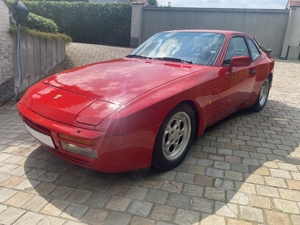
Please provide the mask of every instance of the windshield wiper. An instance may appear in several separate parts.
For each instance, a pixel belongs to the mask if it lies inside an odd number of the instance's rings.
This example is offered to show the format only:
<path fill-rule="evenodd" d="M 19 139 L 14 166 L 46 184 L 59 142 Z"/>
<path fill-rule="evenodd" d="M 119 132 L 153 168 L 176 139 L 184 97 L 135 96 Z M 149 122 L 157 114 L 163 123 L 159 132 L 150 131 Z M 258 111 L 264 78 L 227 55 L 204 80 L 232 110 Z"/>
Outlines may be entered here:
<path fill-rule="evenodd" d="M 124 57 L 132 58 L 136 58 L 149 59 L 153 59 L 150 57 L 139 55 L 131 54 L 133 55 L 128 55 Z"/>
<path fill-rule="evenodd" d="M 152 59 L 162 60 L 176 62 L 181 62 L 190 64 L 194 64 L 192 63 L 194 62 L 185 60 L 178 58 L 164 57 L 156 57 L 158 58 L 154 58 Z"/>

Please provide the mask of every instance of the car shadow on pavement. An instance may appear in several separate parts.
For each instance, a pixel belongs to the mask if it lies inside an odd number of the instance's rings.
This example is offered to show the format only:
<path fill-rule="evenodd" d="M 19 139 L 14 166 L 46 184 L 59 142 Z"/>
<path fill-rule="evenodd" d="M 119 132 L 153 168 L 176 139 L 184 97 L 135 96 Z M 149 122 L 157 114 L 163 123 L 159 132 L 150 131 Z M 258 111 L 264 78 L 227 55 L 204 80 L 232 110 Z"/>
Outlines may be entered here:
<path fill-rule="evenodd" d="M 181 165 L 170 171 L 162 172 L 152 168 L 141 169 L 128 172 L 111 174 L 94 171 L 68 162 L 54 155 L 41 146 L 37 147 L 27 158 L 25 164 L 26 176 L 33 187 L 25 190 L 36 195 L 34 202 L 25 204 L 26 209 L 36 211 L 50 215 L 91 224 L 108 223 L 120 217 L 123 221 L 114 224 L 128 224 L 136 218 L 146 218 L 156 224 L 160 221 L 172 224 L 194 224 L 201 221 L 205 224 L 223 224 L 225 217 L 233 220 L 238 218 L 255 223 L 263 223 L 276 215 L 271 214 L 276 211 L 284 211 L 278 199 L 282 198 L 295 204 L 300 194 L 293 180 L 300 180 L 300 108 L 274 101 L 269 100 L 264 110 L 259 113 L 251 113 L 246 110 L 242 110 L 208 128 L 202 136 L 196 139 L 188 155 Z M 285 214 L 281 214 L 277 224 L 284 224 Z"/>

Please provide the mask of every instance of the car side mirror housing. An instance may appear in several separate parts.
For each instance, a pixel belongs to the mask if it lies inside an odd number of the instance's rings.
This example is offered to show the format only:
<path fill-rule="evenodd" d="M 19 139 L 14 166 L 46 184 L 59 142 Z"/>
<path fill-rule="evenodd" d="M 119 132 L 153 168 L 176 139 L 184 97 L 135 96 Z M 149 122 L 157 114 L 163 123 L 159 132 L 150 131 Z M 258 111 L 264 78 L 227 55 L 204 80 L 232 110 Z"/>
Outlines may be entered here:
<path fill-rule="evenodd" d="M 232 73 L 233 69 L 233 67 L 240 67 L 249 66 L 251 63 L 251 58 L 248 56 L 236 56 L 232 58 L 229 65 L 229 72 Z"/>

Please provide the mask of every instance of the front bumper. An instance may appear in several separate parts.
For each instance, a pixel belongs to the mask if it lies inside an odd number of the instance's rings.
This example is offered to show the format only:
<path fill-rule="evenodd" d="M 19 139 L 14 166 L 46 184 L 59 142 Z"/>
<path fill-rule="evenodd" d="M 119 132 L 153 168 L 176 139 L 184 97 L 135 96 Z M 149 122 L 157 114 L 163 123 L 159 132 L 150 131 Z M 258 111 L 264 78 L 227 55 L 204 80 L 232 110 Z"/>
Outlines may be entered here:
<path fill-rule="evenodd" d="M 23 121 L 34 130 L 51 137 L 54 144 L 54 148 L 44 143 L 42 143 L 48 150 L 62 158 L 78 165 L 104 172 L 118 172 L 138 169 L 151 166 L 152 152 L 157 128 L 153 128 L 126 135 L 119 136 L 110 134 L 103 132 L 71 126 L 48 119 L 32 111 L 20 100 L 18 107 L 19 113 Z M 98 158 L 95 159 L 83 156 L 67 151 L 62 148 L 61 141 L 67 142 L 58 136 L 58 134 L 65 134 L 80 138 L 85 138 L 93 140 L 96 145 L 92 147 L 97 151 Z M 69 141 L 70 144 L 75 144 L 82 147 L 91 148 L 91 146 L 87 146 Z"/>

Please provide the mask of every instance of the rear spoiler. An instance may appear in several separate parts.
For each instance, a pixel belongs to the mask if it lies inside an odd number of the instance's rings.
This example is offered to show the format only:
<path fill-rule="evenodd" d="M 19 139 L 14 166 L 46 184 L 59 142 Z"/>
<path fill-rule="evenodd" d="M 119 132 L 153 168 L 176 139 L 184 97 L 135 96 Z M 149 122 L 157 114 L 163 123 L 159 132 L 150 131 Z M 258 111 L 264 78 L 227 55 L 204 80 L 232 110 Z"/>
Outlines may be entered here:
<path fill-rule="evenodd" d="M 273 49 L 266 49 L 262 47 L 260 48 L 266 53 L 271 54 L 272 50 Z"/>
<path fill-rule="evenodd" d="M 273 49 L 267 49 L 262 46 L 255 38 L 253 38 L 257 44 L 261 49 L 262 51 L 268 54 L 271 54 L 272 50 Z"/>

